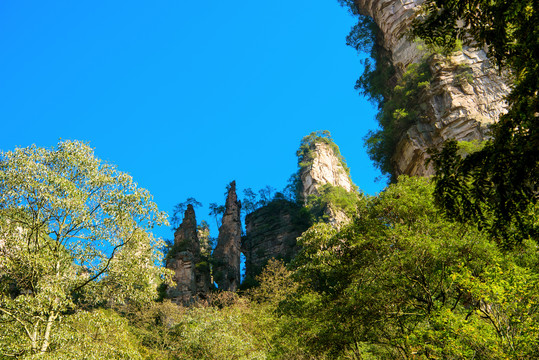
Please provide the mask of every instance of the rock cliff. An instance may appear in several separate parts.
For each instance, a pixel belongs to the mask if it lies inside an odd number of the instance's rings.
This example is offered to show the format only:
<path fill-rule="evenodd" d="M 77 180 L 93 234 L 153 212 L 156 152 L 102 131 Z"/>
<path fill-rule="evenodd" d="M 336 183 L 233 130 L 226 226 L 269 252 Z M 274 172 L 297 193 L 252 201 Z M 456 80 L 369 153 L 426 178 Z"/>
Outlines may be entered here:
<path fill-rule="evenodd" d="M 311 147 L 309 158 L 311 164 L 301 167 L 299 175 L 302 183 L 302 191 L 303 199 L 307 199 L 309 195 L 319 195 L 318 190 L 321 185 L 328 184 L 344 188 L 347 191 L 351 191 L 353 186 L 349 176 L 341 161 L 335 153 L 332 147 L 328 144 L 324 142 L 315 142 Z"/>
<path fill-rule="evenodd" d="M 433 76 L 430 88 L 420 100 L 425 116 L 403 134 L 391 161 L 395 176 L 402 174 L 425 176 L 432 174 L 432 169 L 425 166 L 424 162 L 428 157 L 426 150 L 431 147 L 439 147 L 446 139 L 467 140 L 484 140 L 488 135 L 487 126 L 498 119 L 499 115 L 505 112 L 504 96 L 508 95 L 509 89 L 506 81 L 488 60 L 484 50 L 466 47 L 449 57 L 434 56 L 430 58 L 429 63 Z M 380 45 L 386 50 L 395 69 L 397 78 L 403 74 L 408 65 L 419 62 L 425 53 L 420 44 L 412 41 L 406 36 L 423 0 L 356 0 L 355 4 L 359 13 L 373 18 L 382 33 L 379 37 Z M 463 68 L 467 73 L 462 77 Z"/>
<path fill-rule="evenodd" d="M 233 181 L 228 192 L 225 207 L 225 212 L 222 218 L 222 224 L 219 229 L 219 233 L 216 247 L 213 253 L 214 261 L 214 279 L 218 286 L 219 290 L 232 291 L 236 291 L 241 281 L 240 268 L 240 259 L 241 237 L 242 232 L 240 215 L 241 203 L 237 200 L 235 180 Z"/>
<path fill-rule="evenodd" d="M 310 225 L 309 219 L 298 204 L 285 200 L 274 200 L 268 205 L 258 209 L 252 213 L 247 215 L 245 219 L 246 229 L 246 235 L 242 240 L 241 249 L 246 258 L 246 279 L 253 279 L 262 269 L 270 259 L 274 258 L 281 259 L 288 263 L 296 254 L 298 249 L 296 240 Z"/>
<path fill-rule="evenodd" d="M 169 253 L 166 267 L 174 271 L 173 278 L 177 285 L 167 289 L 167 296 L 177 303 L 186 305 L 198 299 L 203 298 L 208 294 L 210 287 L 210 281 L 209 266 L 202 260 L 195 213 L 193 206 L 189 204 L 185 212 L 183 220 L 181 224 L 174 234 L 174 245 Z"/>

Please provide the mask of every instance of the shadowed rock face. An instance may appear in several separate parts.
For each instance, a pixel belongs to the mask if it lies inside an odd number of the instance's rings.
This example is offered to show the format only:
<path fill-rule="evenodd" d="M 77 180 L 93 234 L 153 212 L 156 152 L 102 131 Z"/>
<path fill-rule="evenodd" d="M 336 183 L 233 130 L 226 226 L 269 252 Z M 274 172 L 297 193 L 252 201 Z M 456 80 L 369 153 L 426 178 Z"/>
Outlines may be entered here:
<path fill-rule="evenodd" d="M 225 206 L 225 212 L 222 218 L 222 224 L 220 228 L 216 247 L 213 253 L 214 263 L 214 279 L 218 286 L 219 290 L 232 291 L 236 291 L 241 281 L 240 268 L 241 226 L 241 219 L 240 217 L 241 203 L 237 200 L 235 180 L 230 185 Z"/>
<path fill-rule="evenodd" d="M 284 200 L 279 200 L 261 208 L 246 216 L 245 220 L 246 226 L 246 235 L 242 241 L 242 251 L 246 258 L 246 277 L 255 278 L 271 258 L 283 259 L 287 263 L 295 256 L 298 250 L 296 240 L 310 225 L 309 219 L 302 215 L 300 206 L 294 203 Z"/>
<path fill-rule="evenodd" d="M 422 104 L 425 116 L 403 134 L 392 160 L 395 176 L 402 174 L 424 176 L 433 174 L 433 168 L 425 166 L 425 161 L 428 157 L 426 150 L 431 147 L 439 148 L 447 139 L 466 140 L 484 140 L 487 136 L 487 126 L 495 121 L 507 110 L 504 98 L 509 92 L 508 83 L 496 70 L 486 57 L 485 50 L 464 47 L 463 51 L 458 51 L 448 58 L 438 57 L 431 58 L 430 65 L 433 76 L 430 88 L 422 98 L 417 100 Z M 419 7 L 424 0 L 355 0 L 359 13 L 372 17 L 381 31 L 380 44 L 388 53 L 398 76 L 402 75 L 408 65 L 420 61 L 424 54 L 417 44 L 409 40 L 406 35 Z M 463 81 L 462 72 L 463 67 L 467 72 L 469 81 Z"/>
<path fill-rule="evenodd" d="M 174 246 L 171 250 L 171 254 L 167 263 L 167 268 L 174 270 L 173 280 L 177 283 L 177 287 L 172 287 L 167 290 L 167 296 L 172 299 L 175 303 L 186 305 L 198 299 L 206 296 L 210 288 L 209 266 L 200 266 L 201 261 L 200 244 L 198 238 L 197 224 L 193 206 L 189 204 L 185 212 L 183 222 L 174 234 Z"/>

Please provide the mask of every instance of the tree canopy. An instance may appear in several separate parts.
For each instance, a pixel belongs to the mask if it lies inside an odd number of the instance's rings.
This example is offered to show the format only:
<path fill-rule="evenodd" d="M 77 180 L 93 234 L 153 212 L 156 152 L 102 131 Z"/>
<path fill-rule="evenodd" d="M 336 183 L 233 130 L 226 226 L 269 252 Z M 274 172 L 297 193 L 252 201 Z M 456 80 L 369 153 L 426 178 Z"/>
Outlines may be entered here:
<path fill-rule="evenodd" d="M 79 307 L 101 305 L 116 306 L 132 303 L 144 304 L 157 296 L 157 287 L 164 279 L 166 271 L 158 266 L 161 254 L 156 250 L 160 244 L 151 233 L 152 227 L 166 222 L 166 214 L 159 211 L 149 192 L 138 187 L 130 176 L 99 160 L 88 145 L 75 141 L 62 141 L 53 150 L 33 146 L 0 153 L 0 319 L 2 336 L 15 337 L 11 344 L 2 343 L 0 353 L 20 355 L 28 353 L 45 353 L 50 346 L 57 323 L 63 315 Z"/>

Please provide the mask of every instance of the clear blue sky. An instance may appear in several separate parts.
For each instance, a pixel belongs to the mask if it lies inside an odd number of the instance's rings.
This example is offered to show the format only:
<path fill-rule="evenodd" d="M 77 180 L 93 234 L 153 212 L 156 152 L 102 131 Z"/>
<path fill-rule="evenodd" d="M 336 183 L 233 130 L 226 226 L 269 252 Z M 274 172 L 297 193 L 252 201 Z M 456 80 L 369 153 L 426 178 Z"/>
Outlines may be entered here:
<path fill-rule="evenodd" d="M 141 187 L 148 189 L 161 209 L 170 213 L 174 204 L 193 196 L 206 206 L 197 212 L 197 220 L 209 220 L 207 207 L 210 202 L 224 203 L 224 185 L 235 179 L 240 190 L 246 187 L 258 189 L 268 185 L 281 190 L 296 167 L 295 153 L 302 137 L 316 130 L 329 129 L 351 168 L 352 179 L 364 192 L 374 194 L 382 189 L 384 182 L 374 182 L 379 175 L 366 155 L 362 140 L 368 130 L 376 128 L 374 107 L 354 90 L 354 84 L 362 69 L 359 55 L 345 44 L 345 37 L 356 20 L 334 0 L 276 0 L 264 2 L 248 0 L 208 1 L 161 0 L 157 1 L 52 1 L 2 0 L 0 4 L 0 149 L 5 151 L 34 144 L 52 148 L 60 138 L 88 141 L 98 156 L 132 175 Z M 170 229 L 158 229 L 157 235 L 171 238 Z"/>

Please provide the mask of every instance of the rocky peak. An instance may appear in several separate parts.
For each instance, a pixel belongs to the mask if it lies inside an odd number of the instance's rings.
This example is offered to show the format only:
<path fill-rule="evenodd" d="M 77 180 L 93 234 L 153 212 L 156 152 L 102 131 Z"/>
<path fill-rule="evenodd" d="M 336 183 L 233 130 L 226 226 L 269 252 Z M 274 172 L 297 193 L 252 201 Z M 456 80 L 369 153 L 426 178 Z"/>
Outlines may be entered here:
<path fill-rule="evenodd" d="M 196 219 L 194 208 L 192 204 L 188 204 L 185 212 L 184 217 L 182 222 L 174 234 L 174 246 L 180 246 L 194 253 L 200 253 L 200 247 L 198 241 L 198 235 Z"/>
<path fill-rule="evenodd" d="M 193 206 L 189 204 L 184 214 L 183 221 L 174 234 L 174 245 L 169 254 L 166 266 L 174 271 L 173 279 L 176 283 L 176 287 L 172 287 L 167 290 L 167 296 L 172 299 L 175 303 L 186 305 L 198 299 L 206 296 L 210 288 L 209 266 L 201 266 L 201 254 L 195 212 Z"/>
<path fill-rule="evenodd" d="M 300 172 L 300 176 L 302 184 L 302 190 L 303 199 L 307 199 L 309 195 L 319 195 L 318 188 L 325 184 L 341 187 L 348 191 L 352 191 L 353 187 L 350 177 L 341 160 L 330 144 L 323 142 L 314 142 L 311 146 L 309 157 L 309 163 L 301 167 Z"/>
<path fill-rule="evenodd" d="M 220 228 L 216 247 L 213 253 L 215 262 L 214 267 L 214 279 L 220 290 L 231 291 L 236 291 L 241 281 L 240 266 L 240 259 L 241 237 L 242 232 L 240 212 L 241 208 L 241 203 L 237 200 L 236 189 L 236 184 L 234 180 L 230 185 L 225 206 L 225 211 L 222 220 L 222 224 Z"/>

